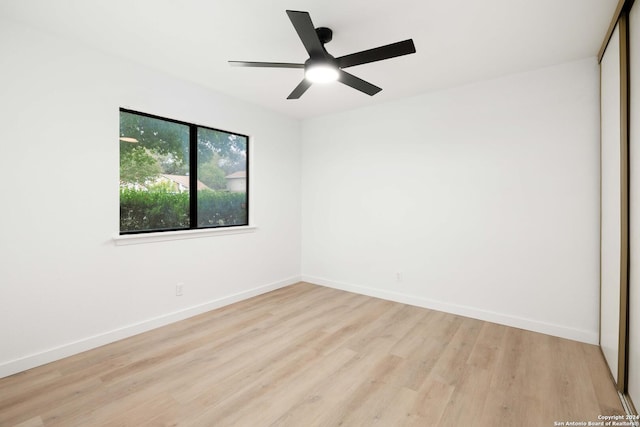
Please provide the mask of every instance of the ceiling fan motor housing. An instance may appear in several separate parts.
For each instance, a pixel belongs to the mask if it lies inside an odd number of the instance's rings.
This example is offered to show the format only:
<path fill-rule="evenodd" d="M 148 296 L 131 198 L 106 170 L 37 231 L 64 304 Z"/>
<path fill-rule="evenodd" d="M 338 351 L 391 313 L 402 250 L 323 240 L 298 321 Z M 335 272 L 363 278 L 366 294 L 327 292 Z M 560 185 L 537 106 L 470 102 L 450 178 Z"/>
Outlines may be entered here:
<path fill-rule="evenodd" d="M 329 43 L 332 39 L 332 37 L 333 33 L 331 29 L 326 27 L 319 27 L 315 29 L 315 30 L 321 43 L 324 44 Z"/>

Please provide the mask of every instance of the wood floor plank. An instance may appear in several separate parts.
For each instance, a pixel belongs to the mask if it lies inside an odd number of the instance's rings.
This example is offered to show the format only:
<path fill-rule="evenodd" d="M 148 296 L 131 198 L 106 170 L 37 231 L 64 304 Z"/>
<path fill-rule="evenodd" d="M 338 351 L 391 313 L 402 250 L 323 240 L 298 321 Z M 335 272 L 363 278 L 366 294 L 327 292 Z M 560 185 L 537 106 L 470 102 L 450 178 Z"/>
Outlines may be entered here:
<path fill-rule="evenodd" d="M 399 369 L 402 361 L 400 357 L 393 355 L 388 355 L 377 360 L 372 369 L 362 377 L 346 396 L 342 396 L 341 400 L 330 413 L 323 414 L 322 425 L 371 425 L 379 417 L 383 408 L 387 406 L 389 400 L 398 392 L 398 388 L 388 384 L 389 380 Z"/>
<path fill-rule="evenodd" d="M 346 426 L 547 426 L 556 421 L 594 421 L 598 415 L 623 414 L 623 410 L 598 347 L 467 318 L 305 283 L 286 287 L 0 380 L 0 425 L 25 427 L 78 426 L 249 426 L 253 427 Z"/>
<path fill-rule="evenodd" d="M 599 407 L 599 413 L 605 415 L 614 415 L 619 413 L 618 410 L 620 404 L 611 375 L 608 369 L 600 348 L 595 346 L 581 346 L 582 354 L 587 364 L 593 389 L 596 395 Z"/>
<path fill-rule="evenodd" d="M 253 399 L 246 401 L 247 393 L 243 392 L 239 395 L 238 402 L 240 410 L 231 412 L 230 416 L 222 418 L 213 417 L 206 420 L 210 424 L 222 421 L 231 426 L 252 425 L 255 421 L 255 413 L 260 413 L 260 422 L 267 427 L 291 410 L 302 397 L 308 395 L 311 390 L 327 378 L 329 378 L 354 356 L 354 352 L 347 349 L 340 349 L 327 355 L 316 353 L 309 359 L 312 363 L 302 360 L 302 366 L 294 371 L 290 370 L 292 376 L 289 380 L 278 383 L 275 379 L 262 378 L 263 384 L 268 383 L 260 393 L 255 393 Z M 244 410 L 248 403 L 251 410 Z M 319 356 L 316 360 L 313 356 Z"/>
<path fill-rule="evenodd" d="M 303 425 L 331 425 L 325 421 L 327 417 L 336 412 L 337 408 L 343 403 L 346 397 L 351 396 L 358 385 L 358 379 L 366 378 L 379 362 L 381 356 L 376 354 L 356 354 L 337 370 L 332 376 L 328 376 L 320 383 L 305 393 L 302 400 L 291 406 L 289 410 L 273 423 L 272 426 L 289 426 L 293 427 Z"/>
<path fill-rule="evenodd" d="M 392 426 L 411 426 L 418 422 L 423 426 L 431 425 L 425 419 L 421 419 L 415 410 L 415 403 L 418 394 L 416 391 L 402 387 L 395 392 L 389 400 L 387 405 L 379 415 L 374 416 L 372 423 L 367 425 Z"/>
<path fill-rule="evenodd" d="M 46 384 L 58 380 L 62 375 L 58 368 L 50 364 L 42 366 L 18 373 L 8 377 L 0 379 L 0 396 L 7 395 L 10 391 L 13 396 L 23 393 L 30 394 L 33 390 Z"/>
<path fill-rule="evenodd" d="M 433 377 L 428 377 L 419 390 L 414 404 L 413 410 L 417 415 L 419 420 L 429 420 L 430 424 L 434 425 L 438 425 L 455 389 L 453 385 L 441 381 Z"/>
<path fill-rule="evenodd" d="M 467 361 L 476 342 L 482 322 L 474 319 L 466 318 L 463 321 L 457 331 L 451 338 L 447 345 L 439 356 L 436 363 L 433 367 L 431 372 L 425 372 L 426 375 L 430 373 L 442 381 L 449 384 L 455 385 L 465 370 Z"/>
<path fill-rule="evenodd" d="M 28 420 L 21 423 L 15 425 L 15 427 L 41 427 L 45 425 L 40 417 L 35 417 L 33 418 Z"/>
<path fill-rule="evenodd" d="M 528 412 L 535 412 L 544 413 L 544 408 L 541 407 L 541 401 L 525 392 L 528 381 L 538 381 L 526 375 L 528 367 L 525 358 L 526 352 L 534 350 L 528 345 L 522 330 L 508 329 L 503 337 L 498 365 L 500 367 L 493 372 L 492 381 L 488 390 L 484 408 L 479 417 L 478 425 L 489 422 L 496 422 L 500 425 L 526 425 L 529 416 Z M 551 400 L 548 404 L 555 405 Z M 541 400 L 545 396 L 540 396 Z"/>
<path fill-rule="evenodd" d="M 495 368 L 500 355 L 501 345 L 505 333 L 508 327 L 488 322 L 483 322 L 479 335 L 466 363 L 476 369 L 482 369 L 491 370 Z"/>
<path fill-rule="evenodd" d="M 477 422 L 478 414 L 482 413 L 484 407 L 492 377 L 492 372 L 484 369 L 479 369 L 466 365 L 461 373 L 456 379 L 456 383 L 445 408 L 438 420 L 440 425 L 462 426 L 473 425 Z"/>

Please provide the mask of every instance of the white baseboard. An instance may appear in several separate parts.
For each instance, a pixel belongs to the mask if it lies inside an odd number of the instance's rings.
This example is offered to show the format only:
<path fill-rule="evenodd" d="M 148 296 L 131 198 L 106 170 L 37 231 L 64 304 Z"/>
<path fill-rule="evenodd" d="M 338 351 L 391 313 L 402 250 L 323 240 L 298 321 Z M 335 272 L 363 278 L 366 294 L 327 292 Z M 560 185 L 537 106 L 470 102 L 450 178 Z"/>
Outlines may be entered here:
<path fill-rule="evenodd" d="M 391 291 L 372 288 L 359 285 L 343 283 L 323 278 L 303 275 L 302 280 L 306 282 L 383 299 L 468 317 L 499 324 L 577 341 L 597 345 L 599 341 L 598 332 L 573 328 L 521 317 L 489 311 L 467 306 L 459 305 Z"/>
<path fill-rule="evenodd" d="M 217 299 L 181 310 L 152 318 L 120 328 L 89 337 L 17 359 L 6 362 L 0 364 L 0 378 L 8 376 L 101 346 L 126 338 L 218 308 L 299 282 L 301 278 L 297 276 L 291 278 L 261 286 Z"/>

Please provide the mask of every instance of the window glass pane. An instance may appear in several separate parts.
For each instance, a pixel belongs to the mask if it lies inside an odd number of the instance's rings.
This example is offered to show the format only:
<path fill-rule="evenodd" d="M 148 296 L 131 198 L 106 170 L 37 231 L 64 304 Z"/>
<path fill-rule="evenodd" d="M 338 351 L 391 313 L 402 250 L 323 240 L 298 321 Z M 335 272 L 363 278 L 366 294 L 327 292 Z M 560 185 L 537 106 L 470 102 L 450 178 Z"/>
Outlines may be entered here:
<path fill-rule="evenodd" d="M 216 227 L 248 224 L 247 205 L 247 137 L 206 128 L 198 128 L 197 158 L 198 188 L 198 227 Z"/>
<path fill-rule="evenodd" d="M 120 232 L 163 230 L 189 228 L 189 126 L 164 120 L 120 111 Z"/>

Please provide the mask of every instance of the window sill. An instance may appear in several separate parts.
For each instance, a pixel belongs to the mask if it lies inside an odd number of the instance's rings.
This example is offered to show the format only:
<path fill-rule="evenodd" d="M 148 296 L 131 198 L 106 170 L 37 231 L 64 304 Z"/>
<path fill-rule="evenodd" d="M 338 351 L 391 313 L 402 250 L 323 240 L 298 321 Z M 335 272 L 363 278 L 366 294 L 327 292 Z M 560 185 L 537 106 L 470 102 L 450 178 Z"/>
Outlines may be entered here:
<path fill-rule="evenodd" d="M 209 237 L 225 235 L 238 234 L 255 232 L 258 226 L 252 225 L 247 226 L 243 226 L 223 228 L 215 228 L 177 231 L 159 232 L 138 234 L 120 235 L 113 237 L 115 245 L 119 246 L 178 240 Z"/>

